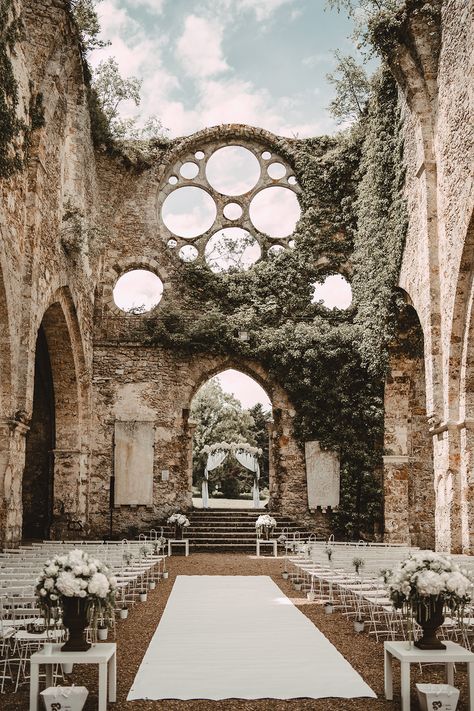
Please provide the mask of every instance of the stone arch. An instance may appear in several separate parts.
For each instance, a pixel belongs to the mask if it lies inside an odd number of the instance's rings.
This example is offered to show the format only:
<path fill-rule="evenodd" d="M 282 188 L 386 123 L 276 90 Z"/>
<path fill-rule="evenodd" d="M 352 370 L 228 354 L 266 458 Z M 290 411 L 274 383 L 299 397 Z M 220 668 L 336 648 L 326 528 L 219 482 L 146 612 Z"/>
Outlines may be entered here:
<path fill-rule="evenodd" d="M 409 301 L 408 295 L 400 290 L 402 298 L 397 313 L 397 326 L 395 336 L 389 347 L 389 369 L 385 385 L 384 477 L 385 539 L 391 542 L 398 542 L 428 548 L 434 546 L 435 520 L 435 502 L 433 480 L 432 447 L 428 429 L 426 411 L 426 391 L 422 327 L 416 311 Z"/>
<path fill-rule="evenodd" d="M 86 455 L 83 449 L 86 432 L 87 401 L 88 393 L 85 375 L 85 364 L 80 330 L 74 305 L 69 290 L 65 287 L 58 290 L 51 299 L 38 328 L 35 347 L 35 364 L 30 431 L 27 436 L 25 464 L 23 481 L 24 535 L 45 537 L 50 534 L 66 536 L 72 522 L 85 519 L 86 506 L 83 476 L 86 464 Z"/>

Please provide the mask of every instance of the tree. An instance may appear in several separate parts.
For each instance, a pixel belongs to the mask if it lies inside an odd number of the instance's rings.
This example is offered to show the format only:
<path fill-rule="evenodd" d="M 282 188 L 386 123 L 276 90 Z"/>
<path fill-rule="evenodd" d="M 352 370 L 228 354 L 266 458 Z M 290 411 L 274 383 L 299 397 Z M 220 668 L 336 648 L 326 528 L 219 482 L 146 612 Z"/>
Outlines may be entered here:
<path fill-rule="evenodd" d="M 101 30 L 98 15 L 94 6 L 102 0 L 70 0 L 70 5 L 71 11 L 80 31 L 81 43 L 83 52 L 86 53 L 94 49 L 101 48 L 109 45 L 111 43 L 98 38 Z"/>
<path fill-rule="evenodd" d="M 119 108 L 124 101 L 131 101 L 138 107 L 141 101 L 140 92 L 143 81 L 136 77 L 123 78 L 120 74 L 118 64 L 114 57 L 110 57 L 98 65 L 92 81 L 92 87 L 112 137 L 119 140 L 130 139 L 149 139 L 164 140 L 166 131 L 159 118 L 151 115 L 146 121 L 143 127 L 139 126 L 135 117 L 124 118 L 120 116 Z"/>
<path fill-rule="evenodd" d="M 269 459 L 268 436 L 267 424 L 271 419 L 271 412 L 264 410 L 261 403 L 258 403 L 250 408 L 249 412 L 254 422 L 253 433 L 258 448 L 262 449 L 263 453 L 259 462 L 260 466 L 260 488 L 269 488 Z"/>
<path fill-rule="evenodd" d="M 257 447 L 256 428 L 254 418 L 248 410 L 244 410 L 240 402 L 232 395 L 223 391 L 219 382 L 215 379 L 211 379 L 199 391 L 194 398 L 191 409 L 191 417 L 197 424 L 194 437 L 193 460 L 193 481 L 195 485 L 199 485 L 203 477 L 207 456 L 203 451 L 204 447 L 222 441 L 248 443 Z M 248 471 L 242 468 L 234 458 L 228 457 L 222 466 L 209 473 L 210 491 L 218 483 L 225 497 L 231 498 L 238 497 L 239 492 L 245 489 L 250 490 L 253 480 L 253 475 Z"/>
<path fill-rule="evenodd" d="M 335 71 L 327 75 L 327 79 L 336 88 L 336 95 L 329 105 L 329 110 L 339 123 L 356 121 L 364 115 L 370 93 L 370 81 L 363 67 L 359 65 L 351 55 L 343 55 L 336 50 L 335 56 L 338 61 Z"/>

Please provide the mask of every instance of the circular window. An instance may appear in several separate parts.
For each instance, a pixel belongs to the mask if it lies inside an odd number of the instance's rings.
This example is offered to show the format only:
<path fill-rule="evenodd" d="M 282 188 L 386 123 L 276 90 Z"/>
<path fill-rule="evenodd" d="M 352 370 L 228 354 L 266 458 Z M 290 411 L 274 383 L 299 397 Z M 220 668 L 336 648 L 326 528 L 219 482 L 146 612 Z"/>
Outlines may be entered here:
<path fill-rule="evenodd" d="M 178 182 L 178 177 L 174 175 L 173 175 L 169 177 L 168 182 L 168 183 L 172 185 L 176 185 Z"/>
<path fill-rule="evenodd" d="M 266 151 L 262 152 L 262 158 L 265 160 L 270 160 L 271 158 L 271 153 L 269 151 Z"/>
<path fill-rule="evenodd" d="M 229 220 L 235 220 L 239 219 L 242 215 L 243 211 L 241 206 L 237 203 L 228 203 L 223 210 L 224 217 Z"/>
<path fill-rule="evenodd" d="M 284 177 L 286 173 L 286 169 L 284 165 L 280 163 L 275 162 L 270 164 L 267 169 L 267 172 L 270 178 L 275 179 L 280 179 Z"/>
<path fill-rule="evenodd" d="M 315 282 L 313 285 L 313 290 L 312 303 L 320 303 L 329 309 L 345 309 L 349 308 L 352 302 L 352 292 L 351 285 L 341 274 L 337 274 L 326 277 L 323 282 Z"/>
<path fill-rule="evenodd" d="M 206 176 L 210 185 L 220 193 L 228 196 L 241 195 L 252 189 L 256 184 L 260 176 L 260 165 L 255 155 L 249 150 L 240 146 L 228 146 L 216 150 L 208 160 L 206 168 Z"/>
<path fill-rule="evenodd" d="M 232 269 L 245 270 L 251 267 L 261 256 L 261 250 L 258 241 L 244 229 L 237 227 L 230 227 L 221 230 L 210 238 L 205 249 L 205 259 L 210 268 L 214 272 L 220 272 Z"/>
<path fill-rule="evenodd" d="M 197 164 L 192 162 L 186 162 L 181 166 L 180 170 L 180 174 L 186 179 L 192 179 L 197 176 L 199 172 L 199 168 Z"/>
<path fill-rule="evenodd" d="M 255 196 L 250 204 L 250 218 L 257 230 L 271 237 L 278 238 L 283 238 L 289 236 L 294 230 L 301 213 L 301 211 L 298 200 L 294 192 L 287 188 L 281 187 L 270 187 L 261 191 Z"/>
<path fill-rule="evenodd" d="M 195 157 L 197 160 L 201 160 L 203 159 L 205 154 L 204 153 L 203 151 L 198 151 L 195 153 Z"/>
<path fill-rule="evenodd" d="M 197 248 L 192 245 L 184 245 L 179 251 L 179 257 L 185 262 L 192 262 L 196 260 L 198 256 L 198 252 Z"/>
<path fill-rule="evenodd" d="M 197 237 L 207 231 L 215 221 L 217 210 L 213 198 L 204 190 L 198 187 L 188 186 L 178 188 L 169 194 L 162 205 L 162 218 L 165 225 L 171 232 L 180 237 L 189 238 Z"/>
<path fill-rule="evenodd" d="M 274 256 L 280 254 L 284 251 L 284 247 L 280 245 L 274 245 L 269 248 L 268 253 L 270 255 Z"/>
<path fill-rule="evenodd" d="M 169 239 L 167 243 L 167 246 L 171 249 L 177 248 L 176 247 L 178 243 L 175 239 Z"/>
<path fill-rule="evenodd" d="M 113 298 L 115 303 L 122 311 L 132 314 L 140 314 L 148 312 L 154 308 L 161 300 L 163 292 L 163 284 L 161 280 L 157 275 L 150 271 L 141 269 L 136 269 L 125 273 L 117 281 L 113 290 Z"/>
<path fill-rule="evenodd" d="M 297 184 L 297 180 L 295 176 L 293 175 L 288 177 L 288 183 L 293 186 Z"/>

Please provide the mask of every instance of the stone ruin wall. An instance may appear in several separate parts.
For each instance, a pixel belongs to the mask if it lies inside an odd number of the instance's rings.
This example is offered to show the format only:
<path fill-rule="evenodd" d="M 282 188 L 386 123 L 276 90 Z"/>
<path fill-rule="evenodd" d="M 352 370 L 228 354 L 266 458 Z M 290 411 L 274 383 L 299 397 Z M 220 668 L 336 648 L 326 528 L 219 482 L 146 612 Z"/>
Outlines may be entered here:
<path fill-rule="evenodd" d="M 473 346 L 469 334 L 471 317 L 469 304 L 472 297 L 474 187 L 472 169 L 474 156 L 473 53 L 474 21 L 472 4 L 459 0 L 449 0 L 442 5 L 442 24 L 439 38 L 430 26 L 412 22 L 411 42 L 394 57 L 392 66 L 401 86 L 404 109 L 406 188 L 409 224 L 399 283 L 418 314 L 424 339 L 425 361 L 417 370 L 426 372 L 426 406 L 423 437 L 429 436 L 432 442 L 434 474 L 431 484 L 435 491 L 436 547 L 441 550 L 472 551 L 473 521 L 472 443 L 473 412 L 468 405 L 473 383 L 466 374 L 468 361 L 473 362 Z M 390 479 L 398 469 L 410 477 L 416 477 L 416 453 L 404 450 L 405 459 L 386 462 L 386 479 Z M 395 526 L 398 514 L 395 497 L 386 498 L 386 521 Z M 389 387 L 386 391 L 388 411 L 396 405 L 397 392 Z M 401 430 L 402 439 L 414 423 L 409 413 Z M 419 511 L 426 521 L 432 516 L 432 509 Z M 422 489 L 428 481 L 424 478 L 416 484 Z M 436 40 L 440 39 L 438 62 Z"/>
<path fill-rule="evenodd" d="M 128 267 L 155 265 L 171 296 L 169 256 L 158 238 L 154 197 L 160 185 L 159 168 L 140 176 L 93 151 L 77 36 L 66 15 L 62 0 L 16 0 L 17 7 L 23 6 L 28 42 L 20 43 L 13 59 L 23 107 L 29 106 L 30 94 L 43 93 L 46 125 L 33 133 L 28 169 L 1 183 L 0 256 L 0 504 L 1 540 L 14 543 L 21 538 L 22 502 L 21 486 L 25 457 L 25 439 L 31 418 L 36 337 L 42 321 L 54 352 L 55 402 L 58 419 L 54 474 L 55 535 L 68 535 L 71 520 L 87 521 L 97 535 L 108 531 L 109 486 L 113 454 L 113 425 L 115 418 L 135 414 L 156 417 L 156 465 L 158 473 L 165 462 L 173 474 L 167 484 L 155 480 L 156 506 L 139 512 L 146 525 L 174 505 L 188 503 L 188 487 L 190 428 L 185 417 L 193 394 L 201 381 L 230 364 L 203 357 L 191 359 L 123 340 L 124 331 L 134 337 L 141 327 L 110 309 L 110 290 L 115 276 Z M 393 540 L 411 540 L 415 518 L 425 516 L 428 530 L 433 513 L 429 500 L 417 495 L 432 477 L 427 454 L 420 474 L 415 454 L 428 438 L 433 442 L 436 501 L 437 547 L 446 550 L 471 550 L 473 381 L 469 368 L 473 249 L 472 102 L 466 78 L 472 75 L 472 11 L 464 0 L 447 0 L 443 5 L 442 38 L 438 64 L 432 39 L 422 26 L 414 26 L 415 40 L 408 51 L 401 52 L 394 69 L 405 99 L 405 156 L 407 168 L 406 192 L 410 222 L 399 283 L 419 316 L 425 344 L 425 365 L 393 360 L 387 387 L 386 527 Z M 283 392 L 252 364 L 233 364 L 259 379 L 281 412 L 272 437 L 276 466 L 282 467 L 272 495 L 283 513 L 305 516 L 306 488 L 302 456 L 291 436 L 291 406 Z M 115 511 L 113 524 L 122 530 L 136 521 L 136 509 Z M 400 511 L 392 506 L 400 491 L 410 513 L 403 525 L 393 528 Z M 405 369 L 412 383 L 400 382 L 398 373 Z M 73 364 L 75 382 L 63 375 Z M 251 134 L 259 140 L 269 135 L 257 130 Z M 78 220 L 63 220 L 71 212 Z M 420 410 L 420 397 L 428 404 Z"/>

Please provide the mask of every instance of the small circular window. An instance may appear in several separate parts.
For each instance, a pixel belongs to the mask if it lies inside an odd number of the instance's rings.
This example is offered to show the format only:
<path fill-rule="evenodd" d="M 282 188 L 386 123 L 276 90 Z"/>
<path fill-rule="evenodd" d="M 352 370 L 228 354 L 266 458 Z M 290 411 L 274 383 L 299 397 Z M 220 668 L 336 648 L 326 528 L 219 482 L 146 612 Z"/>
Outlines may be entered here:
<path fill-rule="evenodd" d="M 340 274 L 334 274 L 325 278 L 323 282 L 314 282 L 313 289 L 312 303 L 320 303 L 329 309 L 346 309 L 350 307 L 352 302 L 352 291 L 350 283 Z"/>
<path fill-rule="evenodd" d="M 142 314 L 150 311 L 160 302 L 163 292 L 163 284 L 161 280 L 157 275 L 150 271 L 142 269 L 137 269 L 124 273 L 117 281 L 113 290 L 113 298 L 116 306 L 126 313 L 133 314 Z"/>

